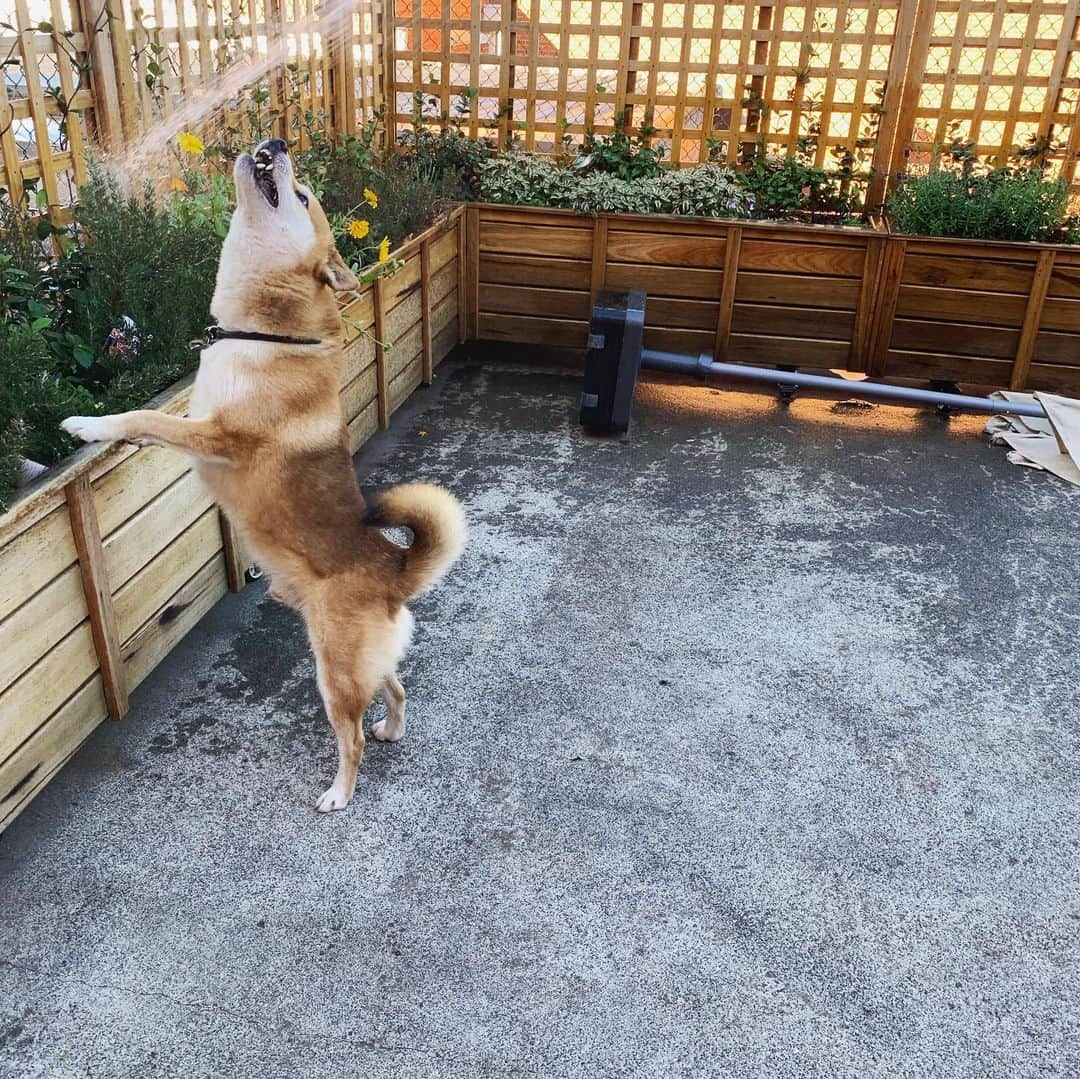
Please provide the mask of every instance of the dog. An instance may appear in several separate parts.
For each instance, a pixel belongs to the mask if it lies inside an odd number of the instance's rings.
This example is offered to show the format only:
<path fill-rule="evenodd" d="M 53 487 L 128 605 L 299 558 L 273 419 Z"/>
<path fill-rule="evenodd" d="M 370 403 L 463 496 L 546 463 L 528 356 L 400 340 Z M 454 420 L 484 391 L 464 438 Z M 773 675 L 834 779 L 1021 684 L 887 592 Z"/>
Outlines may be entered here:
<path fill-rule="evenodd" d="M 367 505 L 354 473 L 339 395 L 343 366 L 340 318 L 334 292 L 354 290 L 359 282 L 337 251 L 327 218 L 313 193 L 296 178 L 284 141 L 273 138 L 237 160 L 234 171 L 237 204 L 222 251 L 211 310 L 216 323 L 203 350 L 186 419 L 146 409 L 101 417 L 70 417 L 62 429 L 87 442 L 120 441 L 169 447 L 191 456 L 199 476 L 271 578 L 271 596 L 303 614 L 315 659 L 318 687 L 337 740 L 339 758 L 336 778 L 314 807 L 322 813 L 344 809 L 353 795 L 365 744 L 363 717 L 376 692 L 384 696 L 388 717 L 372 725 L 375 739 L 395 742 L 404 734 L 406 695 L 396 671 L 410 640 L 414 622 L 405 601 L 435 584 L 463 554 L 467 523 L 461 505 L 447 490 L 419 482 L 393 487 Z M 405 525 L 414 535 L 408 549 L 391 542 L 379 529 Z"/>

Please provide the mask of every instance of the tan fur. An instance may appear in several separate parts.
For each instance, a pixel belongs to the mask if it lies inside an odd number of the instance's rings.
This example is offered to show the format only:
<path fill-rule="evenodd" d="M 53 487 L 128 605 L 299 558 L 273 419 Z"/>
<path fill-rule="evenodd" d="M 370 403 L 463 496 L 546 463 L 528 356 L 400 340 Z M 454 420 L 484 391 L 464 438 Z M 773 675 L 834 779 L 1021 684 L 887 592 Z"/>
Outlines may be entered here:
<path fill-rule="evenodd" d="M 238 205 L 222 253 L 212 311 L 222 327 L 321 341 L 317 346 L 225 340 L 203 350 L 188 419 L 145 410 L 104 417 L 72 417 L 63 427 L 86 441 L 121 440 L 173 447 L 194 457 L 199 476 L 242 533 L 260 565 L 272 575 L 271 596 L 303 613 L 315 657 L 319 688 L 338 742 L 340 764 L 334 782 L 316 804 L 320 811 L 343 809 L 351 798 L 364 748 L 363 716 L 376 692 L 385 696 L 389 717 L 374 727 L 375 738 L 392 741 L 404 734 L 405 693 L 395 673 L 413 627 L 405 601 L 440 578 L 463 552 L 467 530 L 461 507 L 449 493 L 426 484 L 411 484 L 386 491 L 369 512 L 353 471 L 339 397 L 342 366 L 340 323 L 333 289 L 353 289 L 357 282 L 338 254 L 325 216 L 311 192 L 296 182 L 286 153 L 274 154 L 273 173 L 279 193 L 279 207 L 271 207 L 255 186 L 253 160 L 245 154 L 236 164 Z M 408 550 L 386 540 L 377 526 L 405 525 L 415 532 Z M 307 196 L 309 205 L 303 208 L 297 192 Z"/>

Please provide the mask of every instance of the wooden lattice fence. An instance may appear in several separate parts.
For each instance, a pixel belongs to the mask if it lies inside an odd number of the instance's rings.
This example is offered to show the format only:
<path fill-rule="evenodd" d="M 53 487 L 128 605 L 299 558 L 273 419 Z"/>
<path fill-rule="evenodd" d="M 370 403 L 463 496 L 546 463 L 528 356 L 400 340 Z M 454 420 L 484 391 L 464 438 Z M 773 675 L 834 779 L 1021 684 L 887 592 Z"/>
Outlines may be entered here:
<path fill-rule="evenodd" d="M 50 207 L 68 205 L 85 174 L 87 144 L 119 151 L 203 96 L 212 95 L 221 72 L 236 60 L 246 65 L 265 91 L 264 111 L 275 116 L 272 128 L 279 135 L 304 142 L 303 113 L 311 112 L 322 129 L 351 131 L 384 100 L 383 0 L 347 0 L 318 4 L 316 0 L 151 0 L 144 6 L 137 0 L 12 0 L 14 9 L 0 33 L 0 60 L 4 61 L 0 92 L 0 184 L 18 199 L 29 182 L 41 188 Z M 228 101 L 213 119 L 218 131 L 241 122 Z"/>
<path fill-rule="evenodd" d="M 438 113 L 450 115 L 463 92 L 471 97 L 466 122 L 469 131 L 544 152 L 556 152 L 563 139 L 650 123 L 676 165 L 710 157 L 736 162 L 753 145 L 778 153 L 800 150 L 820 164 L 848 163 L 857 173 L 871 173 L 868 203 L 876 207 L 897 172 L 937 167 L 940 146 L 968 142 L 978 156 L 1004 164 L 1018 147 L 1065 178 L 1079 196 L 1075 166 L 1080 148 L 1080 0 L 682 0 L 146 0 L 6 0 L 12 7 L 0 28 L 0 183 L 18 196 L 28 182 L 40 186 L 50 206 L 67 204 L 84 173 L 87 145 L 122 146 L 203 94 L 229 61 L 241 56 L 266 74 L 267 108 L 278 112 L 277 133 L 304 140 L 298 117 L 310 110 L 326 128 L 353 130 L 361 116 L 386 103 L 391 129 L 413 120 L 416 89 L 436 99 Z"/>

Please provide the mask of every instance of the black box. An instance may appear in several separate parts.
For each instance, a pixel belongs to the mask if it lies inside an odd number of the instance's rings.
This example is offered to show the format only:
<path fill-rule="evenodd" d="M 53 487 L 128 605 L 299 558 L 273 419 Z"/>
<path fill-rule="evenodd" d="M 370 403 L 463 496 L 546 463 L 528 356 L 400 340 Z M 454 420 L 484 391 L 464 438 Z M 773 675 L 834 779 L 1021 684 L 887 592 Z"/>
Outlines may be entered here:
<path fill-rule="evenodd" d="M 646 295 L 640 291 L 621 292 L 600 291 L 593 309 L 581 402 L 580 422 L 589 431 L 595 433 L 622 433 L 628 430 L 632 400 L 642 354 Z"/>

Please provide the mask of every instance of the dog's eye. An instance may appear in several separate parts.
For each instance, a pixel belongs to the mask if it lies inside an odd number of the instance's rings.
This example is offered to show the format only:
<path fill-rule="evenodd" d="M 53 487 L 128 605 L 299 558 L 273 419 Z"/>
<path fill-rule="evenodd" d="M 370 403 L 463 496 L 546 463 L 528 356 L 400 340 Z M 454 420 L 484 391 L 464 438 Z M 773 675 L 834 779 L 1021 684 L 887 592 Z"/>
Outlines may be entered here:
<path fill-rule="evenodd" d="M 298 199 L 302 205 L 306 208 L 309 204 L 309 200 L 307 196 L 301 191 L 297 190 L 296 193 Z"/>

